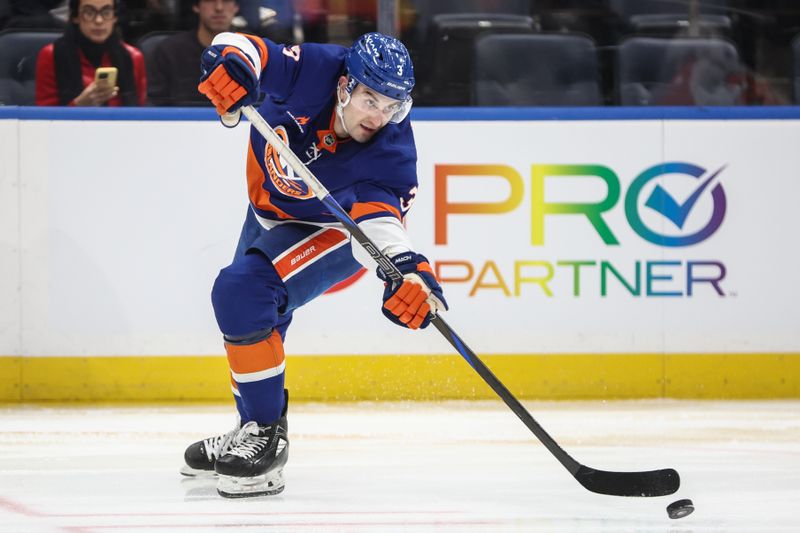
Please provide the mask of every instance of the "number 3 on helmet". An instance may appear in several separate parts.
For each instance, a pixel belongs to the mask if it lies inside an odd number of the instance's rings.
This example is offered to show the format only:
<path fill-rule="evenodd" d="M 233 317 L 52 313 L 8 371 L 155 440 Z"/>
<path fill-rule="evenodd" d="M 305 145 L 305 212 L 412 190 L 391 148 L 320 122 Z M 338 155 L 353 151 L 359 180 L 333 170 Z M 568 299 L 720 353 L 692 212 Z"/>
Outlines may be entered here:
<path fill-rule="evenodd" d="M 398 39 L 375 32 L 362 35 L 352 46 L 345 58 L 345 65 L 350 82 L 346 85 L 348 92 L 352 92 L 357 82 L 362 84 L 379 93 L 403 103 L 389 121 L 393 123 L 400 123 L 408 114 L 412 105 L 411 93 L 415 83 L 411 58 L 405 46 Z"/>

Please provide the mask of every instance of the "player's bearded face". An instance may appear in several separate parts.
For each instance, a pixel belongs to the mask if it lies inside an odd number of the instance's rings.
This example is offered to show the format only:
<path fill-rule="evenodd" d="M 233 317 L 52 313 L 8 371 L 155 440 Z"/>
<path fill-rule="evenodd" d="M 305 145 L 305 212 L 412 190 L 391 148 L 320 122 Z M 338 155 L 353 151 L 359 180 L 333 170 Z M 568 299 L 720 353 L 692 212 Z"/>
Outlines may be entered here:
<path fill-rule="evenodd" d="M 396 100 L 387 97 L 376 92 L 359 83 L 351 94 L 349 103 L 343 108 L 342 113 L 347 131 L 352 138 L 358 142 L 367 142 L 382 128 L 386 125 L 402 104 Z M 346 98 L 343 84 L 340 84 L 340 101 Z"/>

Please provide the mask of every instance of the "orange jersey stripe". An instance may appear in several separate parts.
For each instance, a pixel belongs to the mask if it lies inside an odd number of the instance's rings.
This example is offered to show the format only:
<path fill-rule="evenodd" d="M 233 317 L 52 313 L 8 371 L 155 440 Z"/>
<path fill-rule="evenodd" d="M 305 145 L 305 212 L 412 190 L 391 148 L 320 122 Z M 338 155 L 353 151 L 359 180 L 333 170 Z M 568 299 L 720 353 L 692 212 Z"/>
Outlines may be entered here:
<path fill-rule="evenodd" d="M 245 374 L 267 370 L 278 367 L 285 361 L 285 356 L 282 341 L 278 332 L 274 330 L 270 337 L 257 343 L 248 345 L 237 345 L 225 343 L 230 369 L 237 374 Z"/>
<path fill-rule="evenodd" d="M 225 55 L 230 54 L 230 53 L 238 55 L 253 72 L 257 77 L 260 73 L 255 73 L 255 69 L 252 63 L 245 53 L 238 48 L 234 46 L 228 46 L 222 49 L 222 54 Z"/>
<path fill-rule="evenodd" d="M 250 34 L 242 33 L 241 34 L 249 39 L 254 45 L 257 49 L 259 53 L 262 68 L 262 72 L 266 67 L 268 59 L 268 50 L 265 44 L 262 39 L 256 36 Z"/>
<path fill-rule="evenodd" d="M 353 204 L 350 213 L 352 218 L 357 219 L 362 216 L 382 212 L 389 212 L 399 220 L 403 220 L 398 210 L 389 204 L 378 202 L 370 202 L 362 203 L 358 202 Z"/>
<path fill-rule="evenodd" d="M 248 187 L 248 192 L 250 200 L 256 208 L 275 213 L 280 219 L 292 219 L 293 217 L 272 204 L 270 200 L 270 193 L 263 188 L 263 184 L 266 178 L 265 174 L 259 163 L 251 145 L 249 143 L 248 148 L 247 166 L 246 164 Z"/>
<path fill-rule="evenodd" d="M 327 229 L 308 240 L 303 242 L 281 255 L 274 263 L 275 268 L 279 276 L 284 280 L 289 276 L 301 269 L 304 266 L 315 260 L 329 250 L 347 240 L 349 238 L 342 232 L 335 229 Z"/>

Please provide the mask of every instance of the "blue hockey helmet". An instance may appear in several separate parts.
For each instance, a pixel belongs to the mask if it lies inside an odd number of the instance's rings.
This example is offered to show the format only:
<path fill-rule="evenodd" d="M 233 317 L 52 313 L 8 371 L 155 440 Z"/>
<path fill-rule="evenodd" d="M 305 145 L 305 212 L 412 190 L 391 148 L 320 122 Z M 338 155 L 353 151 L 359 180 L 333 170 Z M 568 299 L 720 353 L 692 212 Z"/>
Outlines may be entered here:
<path fill-rule="evenodd" d="M 415 83 L 411 58 L 405 46 L 398 39 L 376 32 L 361 35 L 354 43 L 345 58 L 345 65 L 348 75 L 356 81 L 390 98 L 404 102 L 410 101 L 411 93 Z M 353 86 L 349 84 L 348 90 L 352 90 Z"/>

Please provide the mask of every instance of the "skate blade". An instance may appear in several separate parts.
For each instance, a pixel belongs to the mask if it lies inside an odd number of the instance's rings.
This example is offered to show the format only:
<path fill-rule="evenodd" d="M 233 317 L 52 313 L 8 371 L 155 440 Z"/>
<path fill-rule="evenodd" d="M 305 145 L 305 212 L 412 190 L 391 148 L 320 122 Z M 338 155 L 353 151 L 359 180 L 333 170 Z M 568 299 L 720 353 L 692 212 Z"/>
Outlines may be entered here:
<path fill-rule="evenodd" d="M 179 471 L 182 475 L 189 477 L 208 478 L 216 478 L 217 474 L 214 469 L 208 470 L 196 469 L 192 468 L 185 464 Z"/>
<path fill-rule="evenodd" d="M 219 495 L 228 498 L 235 498 L 274 495 L 284 491 L 285 483 L 282 470 L 278 470 L 264 475 L 251 477 L 239 477 L 220 475 L 217 486 L 217 491 Z"/>

